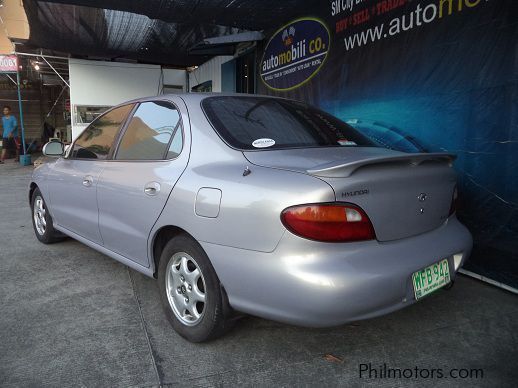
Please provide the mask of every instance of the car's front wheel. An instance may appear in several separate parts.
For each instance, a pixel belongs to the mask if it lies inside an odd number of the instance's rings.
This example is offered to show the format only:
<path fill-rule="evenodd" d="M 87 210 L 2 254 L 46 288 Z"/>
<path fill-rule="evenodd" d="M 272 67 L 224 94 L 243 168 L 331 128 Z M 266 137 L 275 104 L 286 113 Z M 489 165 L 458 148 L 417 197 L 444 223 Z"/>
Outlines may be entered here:
<path fill-rule="evenodd" d="M 159 262 L 158 278 L 161 301 L 166 314 L 175 331 L 191 342 L 201 342 L 217 338 L 223 334 L 229 327 L 229 322 L 225 316 L 225 296 L 217 276 L 205 252 L 195 240 L 186 235 L 179 235 L 170 240 L 164 248 Z"/>
<path fill-rule="evenodd" d="M 48 244 L 62 240 L 63 236 L 59 232 L 54 229 L 52 217 L 48 211 L 46 203 L 39 189 L 36 188 L 33 193 L 31 202 L 32 214 L 32 221 L 35 234 L 39 241 L 45 244 Z"/>

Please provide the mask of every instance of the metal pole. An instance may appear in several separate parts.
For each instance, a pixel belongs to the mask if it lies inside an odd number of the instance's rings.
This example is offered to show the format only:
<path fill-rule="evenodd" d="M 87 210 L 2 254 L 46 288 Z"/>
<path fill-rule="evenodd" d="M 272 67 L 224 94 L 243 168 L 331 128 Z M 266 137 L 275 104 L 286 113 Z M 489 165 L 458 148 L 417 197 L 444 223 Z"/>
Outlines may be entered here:
<path fill-rule="evenodd" d="M 16 52 L 16 55 L 20 55 L 32 57 L 40 57 L 44 56 L 48 58 L 61 59 L 67 60 L 70 58 L 68 57 L 58 56 L 54 56 L 43 54 L 34 54 L 30 53 Z"/>
<path fill-rule="evenodd" d="M 47 114 L 45 118 L 45 119 L 48 118 L 57 104 L 60 98 L 63 94 L 67 87 L 65 86 L 64 86 L 58 96 L 50 110 Z"/>
<path fill-rule="evenodd" d="M 3 74 L 7 76 L 6 77 L 10 79 L 15 85 L 17 85 L 16 81 L 12 78 L 11 77 L 9 74 L 5 73 Z"/>
<path fill-rule="evenodd" d="M 41 56 L 41 57 L 47 64 L 58 76 L 65 84 L 66 86 L 70 87 L 70 85 L 68 83 L 56 70 L 46 59 L 44 56 Z"/>
<path fill-rule="evenodd" d="M 23 119 L 22 102 L 21 98 L 20 83 L 19 71 L 17 70 L 16 74 L 17 78 L 17 89 L 18 95 L 19 111 L 20 119 L 21 133 L 23 149 L 23 155 L 27 154 L 26 153 L 25 135 Z"/>

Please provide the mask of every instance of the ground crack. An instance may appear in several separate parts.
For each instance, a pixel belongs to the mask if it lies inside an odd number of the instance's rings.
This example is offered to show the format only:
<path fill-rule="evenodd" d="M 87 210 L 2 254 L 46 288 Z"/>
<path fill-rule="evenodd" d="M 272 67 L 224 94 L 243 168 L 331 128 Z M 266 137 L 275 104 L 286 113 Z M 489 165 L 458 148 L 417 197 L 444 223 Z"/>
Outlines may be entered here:
<path fill-rule="evenodd" d="M 139 312 L 141 324 L 145 335 L 149 351 L 153 366 L 159 386 L 162 386 L 161 380 L 156 360 L 151 343 L 149 335 L 147 329 L 139 298 L 136 289 L 134 280 L 131 274 L 131 269 L 127 266 L 128 275 L 130 280 L 133 293 Z"/>

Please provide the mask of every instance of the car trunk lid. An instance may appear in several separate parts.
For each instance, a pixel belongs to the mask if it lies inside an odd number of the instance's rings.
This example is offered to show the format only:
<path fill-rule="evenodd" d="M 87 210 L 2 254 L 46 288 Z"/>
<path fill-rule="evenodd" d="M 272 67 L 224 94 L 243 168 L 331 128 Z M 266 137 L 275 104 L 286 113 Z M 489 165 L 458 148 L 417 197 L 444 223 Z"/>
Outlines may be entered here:
<path fill-rule="evenodd" d="M 316 148 L 244 152 L 245 157 L 254 164 L 266 167 L 284 169 L 312 175 L 328 183 L 335 190 L 336 201 L 353 203 L 363 208 L 372 221 L 378 241 L 391 241 L 427 232 L 441 226 L 448 217 L 456 180 L 456 175 L 451 167 L 455 156 L 447 153 L 410 154 L 374 147 L 355 147 L 339 148 Z"/>

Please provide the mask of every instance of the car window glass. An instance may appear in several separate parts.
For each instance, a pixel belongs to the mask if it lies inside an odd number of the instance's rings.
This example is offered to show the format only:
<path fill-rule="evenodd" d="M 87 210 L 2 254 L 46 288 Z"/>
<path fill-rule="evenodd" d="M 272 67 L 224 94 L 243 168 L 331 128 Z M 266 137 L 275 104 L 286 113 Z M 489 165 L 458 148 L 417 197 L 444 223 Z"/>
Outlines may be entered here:
<path fill-rule="evenodd" d="M 170 145 L 167 156 L 167 159 L 172 159 L 178 157 L 181 152 L 183 145 L 183 137 L 181 129 L 182 128 L 178 128 L 175 133 Z"/>
<path fill-rule="evenodd" d="M 130 104 L 116 108 L 101 116 L 93 122 L 83 131 L 74 144 L 71 154 L 71 158 L 90 159 L 106 159 L 110 151 L 115 138 L 120 127 L 130 112 L 134 105 Z"/>
<path fill-rule="evenodd" d="M 120 143 L 115 159 L 120 160 L 161 160 L 166 156 L 166 152 L 169 148 L 170 141 L 175 131 L 181 133 L 179 112 L 172 104 L 161 101 L 142 103 L 137 109 L 130 121 Z"/>
<path fill-rule="evenodd" d="M 282 148 L 335 146 L 375 146 L 372 142 L 353 128 L 340 120 L 320 110 L 302 103 L 286 100 L 261 97 L 210 97 L 203 100 L 202 105 L 209 120 L 220 135 L 227 143 L 236 148 L 247 150 Z"/>

